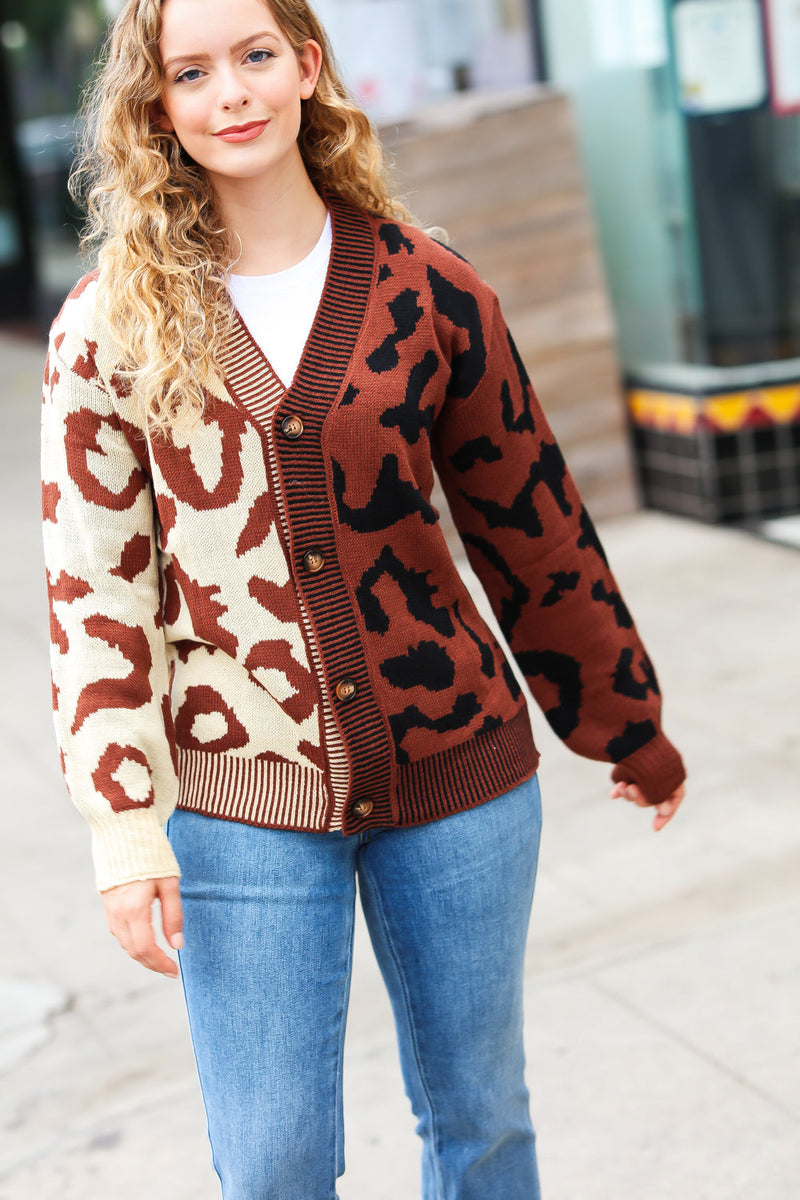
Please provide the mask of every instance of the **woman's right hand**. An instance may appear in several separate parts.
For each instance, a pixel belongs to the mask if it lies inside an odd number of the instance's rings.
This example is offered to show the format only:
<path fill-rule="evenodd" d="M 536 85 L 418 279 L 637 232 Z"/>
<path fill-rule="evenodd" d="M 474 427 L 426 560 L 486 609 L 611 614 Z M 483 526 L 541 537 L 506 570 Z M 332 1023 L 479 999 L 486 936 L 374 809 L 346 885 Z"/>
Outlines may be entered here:
<path fill-rule="evenodd" d="M 118 886 L 101 893 L 109 929 L 124 950 L 133 958 L 149 969 L 173 978 L 178 976 L 178 964 L 156 945 L 152 922 L 151 910 L 154 900 L 160 901 L 162 926 L 167 942 L 176 950 L 183 946 L 182 925 L 182 910 L 178 877 L 169 877 L 160 879 L 136 881 Z"/>

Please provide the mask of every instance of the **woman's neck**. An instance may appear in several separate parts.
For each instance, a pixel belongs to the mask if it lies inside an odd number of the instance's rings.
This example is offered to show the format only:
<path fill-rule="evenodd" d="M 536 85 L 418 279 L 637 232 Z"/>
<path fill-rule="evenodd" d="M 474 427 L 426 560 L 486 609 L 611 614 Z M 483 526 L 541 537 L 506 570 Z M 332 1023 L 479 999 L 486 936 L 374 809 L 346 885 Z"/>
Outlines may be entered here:
<path fill-rule="evenodd" d="M 270 274 L 290 268 L 309 254 L 321 236 L 327 215 L 326 207 L 303 168 L 301 174 L 265 185 L 263 180 L 236 181 L 237 187 L 231 188 L 227 180 L 215 188 L 223 220 L 233 234 L 234 273 L 244 275 Z"/>

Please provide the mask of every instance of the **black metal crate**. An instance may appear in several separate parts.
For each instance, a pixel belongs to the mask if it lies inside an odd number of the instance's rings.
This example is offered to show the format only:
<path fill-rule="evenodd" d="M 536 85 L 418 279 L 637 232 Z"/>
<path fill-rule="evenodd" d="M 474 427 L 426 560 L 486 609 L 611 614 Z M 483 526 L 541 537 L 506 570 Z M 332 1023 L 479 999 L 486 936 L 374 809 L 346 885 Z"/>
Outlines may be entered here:
<path fill-rule="evenodd" d="M 684 368 L 684 374 L 700 378 L 706 386 L 694 391 L 664 387 L 665 377 L 674 378 L 681 368 L 662 368 L 655 378 L 629 377 L 626 381 L 635 464 L 643 502 L 649 506 L 714 522 L 733 522 L 800 512 L 800 380 L 780 379 L 776 387 L 771 380 L 752 386 L 753 369 Z M 747 376 L 749 386 L 734 388 L 736 380 L 727 378 L 718 381 L 718 391 L 708 387 L 710 373 L 716 371 L 727 377 L 738 372 Z M 768 364 L 773 373 L 779 364 Z"/>

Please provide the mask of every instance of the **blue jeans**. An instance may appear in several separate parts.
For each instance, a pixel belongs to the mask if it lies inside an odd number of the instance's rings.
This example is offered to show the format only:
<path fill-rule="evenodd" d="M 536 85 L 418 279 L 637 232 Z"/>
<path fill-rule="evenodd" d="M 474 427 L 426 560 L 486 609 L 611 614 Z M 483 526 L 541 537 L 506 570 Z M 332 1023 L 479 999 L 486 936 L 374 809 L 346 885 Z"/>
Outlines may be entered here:
<path fill-rule="evenodd" d="M 484 805 L 426 825 L 347 836 L 262 829 L 177 810 L 167 828 L 182 870 L 185 945 L 180 963 L 214 1160 L 225 1200 L 336 1200 L 335 1179 L 343 1173 L 342 1054 L 350 982 L 356 878 L 370 936 L 393 1006 L 405 1083 L 423 1143 L 422 1196 L 428 1200 L 540 1200 L 535 1145 L 523 1075 L 522 1008 L 523 957 L 535 878 L 541 820 L 538 783 L 535 778 Z"/>

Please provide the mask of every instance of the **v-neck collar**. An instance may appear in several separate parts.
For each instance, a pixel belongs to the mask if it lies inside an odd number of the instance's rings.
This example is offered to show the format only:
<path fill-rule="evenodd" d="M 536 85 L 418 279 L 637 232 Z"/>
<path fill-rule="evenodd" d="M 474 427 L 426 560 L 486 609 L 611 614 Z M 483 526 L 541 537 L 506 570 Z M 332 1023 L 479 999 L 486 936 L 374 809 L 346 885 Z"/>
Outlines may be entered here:
<path fill-rule="evenodd" d="M 332 243 L 330 259 L 320 302 L 291 385 L 285 386 L 254 339 L 238 311 L 223 357 L 226 385 L 262 423 L 285 401 L 295 409 L 330 407 L 340 389 L 365 317 L 375 264 L 375 236 L 371 220 L 366 213 L 336 196 L 328 194 L 323 196 L 332 217 Z"/>

